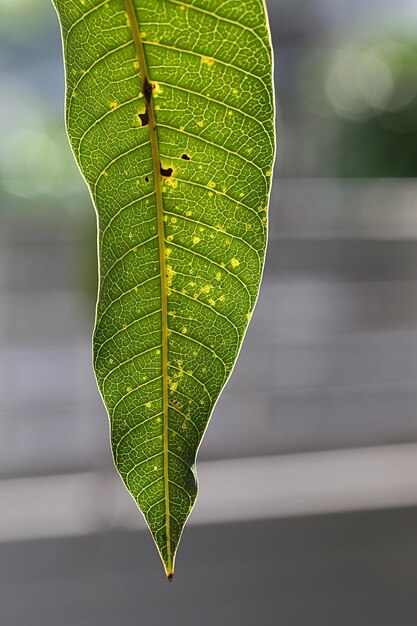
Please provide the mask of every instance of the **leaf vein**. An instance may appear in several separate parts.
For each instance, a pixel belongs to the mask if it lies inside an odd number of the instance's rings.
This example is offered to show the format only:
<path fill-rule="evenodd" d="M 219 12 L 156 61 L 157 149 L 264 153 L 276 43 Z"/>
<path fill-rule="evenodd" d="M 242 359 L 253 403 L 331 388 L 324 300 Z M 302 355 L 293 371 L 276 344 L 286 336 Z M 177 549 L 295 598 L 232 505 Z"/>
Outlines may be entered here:
<path fill-rule="evenodd" d="M 158 235 L 155 235 L 142 242 L 137 244 L 131 248 L 126 251 L 122 256 L 117 258 L 106 272 L 102 279 L 102 286 L 104 283 L 109 274 L 119 262 L 123 260 L 129 254 L 136 251 L 141 248 L 148 243 L 158 238 Z"/>
<path fill-rule="evenodd" d="M 131 389 L 132 390 L 127 393 L 122 395 L 116 403 L 113 408 L 111 412 L 111 416 L 113 420 L 115 413 L 117 406 L 129 396 L 134 393 L 136 392 L 143 387 L 144 387 L 161 379 L 162 375 L 152 379 L 151 379 L 141 384 L 136 387 Z"/>
<path fill-rule="evenodd" d="M 229 232 L 221 231 L 218 229 L 203 221 L 194 219 L 172 211 L 164 210 L 165 214 L 174 216 L 186 221 L 193 223 L 199 226 L 203 226 L 217 233 L 217 234 L 237 240 L 241 242 L 250 248 L 257 256 L 259 264 L 261 263 L 260 258 L 259 251 L 242 237 L 237 235 L 233 235 L 233 234 Z"/>
<path fill-rule="evenodd" d="M 149 417 L 140 423 L 133 426 L 121 437 L 116 446 L 114 454 L 116 462 L 118 461 L 119 453 L 119 448 L 123 441 L 133 432 L 164 413 L 160 412 Z M 154 437 L 141 443 L 144 447 L 146 444 L 159 438 L 162 435 L 158 435 Z M 139 408 L 141 407 L 136 407 Z"/>
<path fill-rule="evenodd" d="M 269 51 L 264 41 L 256 31 L 245 24 L 241 22 L 227 18 L 223 16 L 218 15 L 217 13 L 206 10 L 186 2 L 178 0 L 166 0 L 170 3 L 186 7 L 197 12 L 207 15 L 214 18 L 220 22 L 225 22 L 225 23 L 234 25 L 243 29 L 249 32 L 256 38 L 269 56 Z"/>
<path fill-rule="evenodd" d="M 238 275 L 233 273 L 225 267 L 224 267 L 219 263 L 202 254 L 188 248 L 177 243 L 173 241 L 168 242 L 170 246 L 174 246 L 185 251 L 186 252 L 192 255 L 196 255 L 205 260 L 209 263 L 219 268 L 227 273 L 232 277 L 236 279 L 242 286 L 247 293 L 251 307 L 252 309 L 252 297 L 249 291 L 248 287 Z"/>
<path fill-rule="evenodd" d="M 206 100 L 222 106 L 228 110 L 232 110 L 253 121 L 258 123 L 264 131 L 270 145 L 271 149 L 273 149 L 272 142 L 270 138 L 270 135 L 262 122 L 256 117 L 247 113 L 243 110 L 226 103 L 226 102 L 213 98 L 201 92 L 196 91 L 183 87 L 176 85 L 163 81 L 158 81 L 159 85 L 170 87 L 174 90 L 178 90 L 183 92 L 189 94 L 206 99 Z"/>
<path fill-rule="evenodd" d="M 213 61 L 218 63 L 224 66 L 237 71 L 247 76 L 249 76 L 262 83 L 262 84 L 265 89 L 265 93 L 269 93 L 268 87 L 264 81 L 262 77 L 249 71 L 235 65 L 227 62 L 215 57 L 211 57 Z M 152 46 L 175 51 L 187 55 L 195 56 L 204 61 L 204 55 L 195 51 L 161 43 L 147 40 L 148 41 L 144 41 L 145 46 Z"/>
<path fill-rule="evenodd" d="M 96 320 L 96 328 L 97 328 L 110 307 L 127 295 L 128 295 L 133 291 L 135 291 L 142 287 L 146 284 L 154 280 L 159 279 L 159 275 L 155 275 L 146 279 L 145 281 L 136 285 L 130 289 L 126 291 L 121 293 L 118 297 L 109 302 L 101 314 Z M 102 289 L 102 283 L 100 286 L 100 292 Z"/>
<path fill-rule="evenodd" d="M 224 376 L 226 376 L 226 373 L 228 369 L 228 367 L 222 358 L 212 349 L 196 339 L 195 339 L 191 336 L 189 334 L 185 335 L 177 331 L 170 328 L 170 332 L 175 334 L 181 337 L 186 340 L 189 340 L 197 344 L 211 353 L 214 357 L 220 361 L 223 367 L 224 372 Z"/>
<path fill-rule="evenodd" d="M 176 371 L 181 372 L 186 376 L 193 379 L 194 380 L 203 388 L 206 394 L 210 401 L 211 403 L 212 401 L 212 397 L 205 384 L 195 376 L 192 374 L 184 370 L 181 370 L 177 367 L 171 364 L 169 367 L 176 370 Z"/>
<path fill-rule="evenodd" d="M 132 326 L 156 314 L 161 312 L 161 309 L 158 309 L 147 314 L 141 317 L 134 320 L 114 333 L 114 334 L 102 342 L 96 354 L 94 363 L 94 367 L 96 366 L 100 351 L 103 347 L 121 333 L 125 332 Z"/>
<path fill-rule="evenodd" d="M 110 375 L 114 372 L 118 370 L 123 366 L 130 362 L 134 361 L 136 359 L 141 357 L 148 353 L 161 348 L 161 345 L 157 345 L 145 350 L 142 352 L 134 355 L 128 359 L 119 363 L 116 367 L 112 368 L 108 373 L 103 379 L 102 383 L 103 389 L 105 383 Z"/>
<path fill-rule="evenodd" d="M 177 133 L 191 137 L 215 148 L 228 154 L 236 157 L 240 159 L 245 162 L 245 163 L 254 167 L 259 171 L 267 184 L 267 178 L 264 172 L 261 167 L 254 162 L 248 159 L 239 153 L 232 151 L 224 146 L 211 141 L 203 137 L 204 136 L 194 134 L 187 131 L 176 128 L 167 124 L 159 123 L 159 127 L 166 128 L 174 131 Z"/>

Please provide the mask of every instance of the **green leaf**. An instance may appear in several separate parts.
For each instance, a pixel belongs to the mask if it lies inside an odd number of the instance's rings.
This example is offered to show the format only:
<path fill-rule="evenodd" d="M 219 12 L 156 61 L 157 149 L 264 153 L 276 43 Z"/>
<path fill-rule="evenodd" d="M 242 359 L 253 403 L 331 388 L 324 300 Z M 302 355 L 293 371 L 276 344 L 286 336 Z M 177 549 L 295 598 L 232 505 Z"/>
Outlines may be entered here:
<path fill-rule="evenodd" d="M 63 35 L 67 88 L 66 117 L 68 134 L 77 161 L 91 191 L 97 212 L 100 281 L 94 341 L 94 366 L 100 392 L 109 413 L 112 449 L 117 470 L 146 518 L 170 579 L 173 574 L 175 556 L 181 534 L 197 495 L 196 455 L 214 406 L 232 370 L 258 294 L 266 248 L 267 209 L 274 154 L 274 114 L 271 47 L 263 0 L 55 0 Z"/>

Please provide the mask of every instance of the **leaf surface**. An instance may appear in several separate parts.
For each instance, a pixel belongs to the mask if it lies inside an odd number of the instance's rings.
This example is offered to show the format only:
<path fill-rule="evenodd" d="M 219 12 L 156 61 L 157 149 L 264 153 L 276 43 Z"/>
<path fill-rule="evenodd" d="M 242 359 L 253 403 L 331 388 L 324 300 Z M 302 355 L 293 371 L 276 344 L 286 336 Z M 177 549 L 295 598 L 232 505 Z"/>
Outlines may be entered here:
<path fill-rule="evenodd" d="M 54 0 L 62 28 L 67 83 L 66 124 L 74 155 L 89 186 L 97 212 L 99 260 L 99 290 L 94 338 L 94 365 L 98 385 L 109 414 L 113 455 L 118 472 L 146 518 L 170 579 L 181 534 L 197 495 L 196 454 L 216 401 L 231 372 L 256 300 L 262 273 L 266 243 L 267 209 L 274 154 L 274 116 L 271 49 L 264 3 L 257 0 Z"/>

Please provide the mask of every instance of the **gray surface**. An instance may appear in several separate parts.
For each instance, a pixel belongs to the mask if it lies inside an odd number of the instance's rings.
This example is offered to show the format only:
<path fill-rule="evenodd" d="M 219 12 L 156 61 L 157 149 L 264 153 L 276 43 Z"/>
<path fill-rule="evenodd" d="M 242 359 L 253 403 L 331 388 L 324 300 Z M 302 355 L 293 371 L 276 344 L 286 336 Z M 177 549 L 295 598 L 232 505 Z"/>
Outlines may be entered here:
<path fill-rule="evenodd" d="M 305 518 L 246 524 L 188 528 L 185 532 L 174 581 L 171 585 L 165 580 L 150 537 L 144 533 L 105 532 L 91 537 L 54 541 L 0 545 L 0 623 L 5 626 L 117 626 L 125 624 L 153 626 L 168 624 L 175 626 L 307 626 L 415 626 L 417 615 L 415 592 L 417 581 L 417 509 Z"/>

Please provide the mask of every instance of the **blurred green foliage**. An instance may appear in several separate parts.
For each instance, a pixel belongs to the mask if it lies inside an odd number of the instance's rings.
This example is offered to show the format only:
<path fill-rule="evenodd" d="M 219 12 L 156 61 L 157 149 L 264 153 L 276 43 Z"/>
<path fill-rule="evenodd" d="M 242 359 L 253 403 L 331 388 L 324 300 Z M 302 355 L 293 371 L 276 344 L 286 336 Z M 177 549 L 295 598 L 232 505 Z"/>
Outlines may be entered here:
<path fill-rule="evenodd" d="M 315 175 L 346 178 L 378 178 L 417 177 L 417 41 L 401 34 L 374 38 L 369 34 L 353 36 L 339 47 L 321 49 L 306 59 L 301 65 L 298 93 L 306 120 L 304 129 L 314 138 L 313 150 L 316 161 L 313 165 Z"/>
<path fill-rule="evenodd" d="M 344 114 L 339 110 L 338 122 L 335 126 L 335 140 L 338 146 L 335 174 L 342 177 L 417 177 L 417 42 L 397 39 L 390 41 L 385 40 L 359 52 L 357 59 L 351 58 L 351 72 L 347 74 L 343 90 L 349 91 L 344 101 L 345 109 Z M 333 82 L 342 81 L 344 77 L 339 75 Z M 328 84 L 328 90 L 332 87 Z"/>

